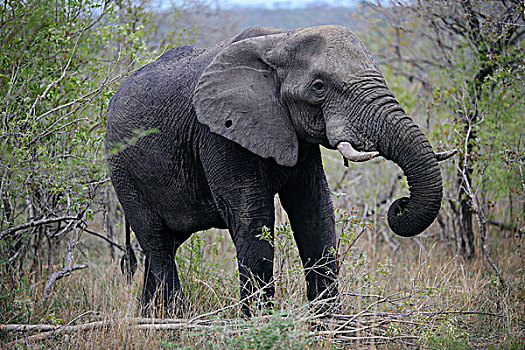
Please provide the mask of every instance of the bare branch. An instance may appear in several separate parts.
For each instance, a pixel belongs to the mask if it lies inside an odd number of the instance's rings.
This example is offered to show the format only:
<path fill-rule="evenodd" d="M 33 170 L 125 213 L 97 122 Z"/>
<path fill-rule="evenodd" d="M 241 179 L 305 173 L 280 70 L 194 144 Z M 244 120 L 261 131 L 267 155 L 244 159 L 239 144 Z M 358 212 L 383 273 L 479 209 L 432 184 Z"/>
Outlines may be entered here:
<path fill-rule="evenodd" d="M 472 209 L 476 215 L 476 217 L 480 231 L 481 242 L 482 248 L 482 253 L 485 258 L 486 259 L 498 278 L 501 285 L 503 288 L 505 286 L 505 282 L 501 273 L 501 272 L 490 256 L 487 240 L 488 232 L 488 221 L 485 214 L 483 207 L 479 204 L 478 199 L 476 195 L 473 191 L 468 177 L 466 173 L 466 168 L 462 168 L 458 167 L 458 172 L 462 175 L 463 179 L 463 186 L 466 194 L 470 199 L 469 203 Z"/>
<path fill-rule="evenodd" d="M 9 235 L 13 234 L 15 232 L 29 228 L 64 221 L 76 220 L 80 220 L 80 218 L 76 216 L 64 216 L 58 217 L 38 220 L 36 221 L 31 221 L 27 223 L 12 227 L 0 232 L 0 239 L 2 239 Z"/>
<path fill-rule="evenodd" d="M 124 76 L 120 74 L 105 82 L 100 85 L 95 89 L 78 98 L 74 100 L 64 104 L 51 109 L 40 115 L 36 119 L 37 121 L 50 114 L 57 112 L 57 111 L 71 106 L 81 101 L 83 101 L 102 91 L 102 89 L 111 84 L 117 81 Z"/>

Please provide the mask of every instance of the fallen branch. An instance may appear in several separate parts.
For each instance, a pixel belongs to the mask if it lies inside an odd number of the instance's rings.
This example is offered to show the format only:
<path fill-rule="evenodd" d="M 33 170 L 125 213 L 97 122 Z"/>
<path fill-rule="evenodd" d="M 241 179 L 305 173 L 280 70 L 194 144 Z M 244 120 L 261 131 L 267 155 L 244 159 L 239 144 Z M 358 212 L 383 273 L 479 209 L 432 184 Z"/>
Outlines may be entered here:
<path fill-rule="evenodd" d="M 406 314 L 361 312 L 351 315 L 335 315 L 325 314 L 322 320 L 318 314 L 309 314 L 298 319 L 293 318 L 294 323 L 301 322 L 322 325 L 321 329 L 308 332 L 309 336 L 341 341 L 360 342 L 393 342 L 403 339 L 417 339 L 421 337 L 416 334 L 402 334 L 410 333 L 410 328 L 404 328 L 401 334 L 393 335 L 388 335 L 388 328 L 384 326 L 392 323 L 408 326 L 420 327 L 425 325 L 432 328 L 431 324 L 422 322 L 420 318 L 409 319 L 417 315 L 436 316 L 449 314 L 464 315 L 484 315 L 496 317 L 503 317 L 502 315 L 473 311 L 431 311 Z M 33 342 L 47 339 L 62 334 L 68 334 L 85 331 L 101 331 L 118 325 L 138 330 L 160 331 L 164 330 L 207 329 L 215 329 L 222 326 L 221 332 L 225 334 L 239 334 L 253 326 L 253 322 L 258 321 L 267 324 L 268 320 L 276 316 L 269 315 L 254 317 L 248 323 L 244 318 L 234 319 L 199 319 L 203 315 L 190 319 L 181 319 L 171 318 L 167 319 L 151 318 L 119 318 L 94 321 L 76 325 L 63 325 L 39 324 L 35 325 L 19 324 L 12 324 L 0 325 L 0 331 L 11 332 L 38 333 L 4 344 L 10 346 L 23 342 Z M 281 316 L 282 320 L 298 316 L 296 312 L 292 312 L 287 315 Z M 376 295 L 365 295 L 379 299 L 376 303 L 390 299 Z"/>
<path fill-rule="evenodd" d="M 327 339 L 341 343 L 362 345 L 404 342 L 421 338 L 421 327 L 425 327 L 427 332 L 438 332 L 441 323 L 436 321 L 449 315 L 484 315 L 492 317 L 505 317 L 501 315 L 470 310 L 462 311 L 418 311 L 403 313 L 372 311 L 380 303 L 390 303 L 395 305 L 400 301 L 413 297 L 417 293 L 407 294 L 401 292 L 386 296 L 378 294 L 361 294 L 349 292 L 342 295 L 377 299 L 362 310 L 353 314 L 333 314 L 328 311 L 320 314 L 310 312 L 312 304 L 325 302 L 329 300 L 335 301 L 338 297 L 314 301 L 307 307 L 303 306 L 282 314 L 255 316 L 247 320 L 243 318 L 210 318 L 232 307 L 239 306 L 242 301 L 233 304 L 192 318 L 112 318 L 93 321 L 81 324 L 71 325 L 92 311 L 74 318 L 66 325 L 39 324 L 35 325 L 19 324 L 0 325 L 0 332 L 22 332 L 26 334 L 21 338 L 2 345 L 11 346 L 21 343 L 29 344 L 54 337 L 77 332 L 94 331 L 106 331 L 112 327 L 123 328 L 127 330 L 144 331 L 158 331 L 173 330 L 182 332 L 189 329 L 213 332 L 217 331 L 226 336 L 237 336 L 247 332 L 251 332 L 254 326 L 258 327 L 271 326 L 273 319 L 286 320 L 294 324 L 301 324 L 309 329 L 306 334 L 310 337 L 321 339 Z M 76 238 L 72 238 L 68 243 L 68 264 L 71 264 L 72 249 Z M 428 317 L 433 321 L 424 320 Z"/>
<path fill-rule="evenodd" d="M 209 320 L 193 321 L 185 319 L 167 319 L 145 318 L 126 318 L 122 319 L 114 319 L 95 321 L 77 325 L 69 325 L 65 326 L 45 324 L 34 325 L 12 324 L 0 325 L 0 331 L 9 332 L 44 332 L 16 340 L 4 345 L 12 346 L 18 343 L 31 341 L 32 342 L 46 339 L 61 334 L 68 334 L 81 331 L 88 331 L 103 330 L 111 326 L 122 324 L 140 330 L 174 330 L 196 328 L 201 329 L 215 327 L 219 325 L 227 326 L 229 325 L 242 324 L 243 319 L 229 321 L 227 320 Z"/>
<path fill-rule="evenodd" d="M 495 317 L 500 318 L 504 318 L 504 315 L 485 312 L 469 311 L 417 311 L 419 312 L 403 313 L 399 313 L 401 314 L 383 312 L 365 313 L 359 314 L 359 316 L 367 318 L 372 317 L 395 317 L 399 318 L 404 317 L 409 317 L 417 315 L 426 316 L 452 315 L 478 315 Z M 357 316 L 355 315 L 350 315 L 334 314 L 330 317 L 343 320 Z M 362 320 L 359 322 L 363 322 Z"/>

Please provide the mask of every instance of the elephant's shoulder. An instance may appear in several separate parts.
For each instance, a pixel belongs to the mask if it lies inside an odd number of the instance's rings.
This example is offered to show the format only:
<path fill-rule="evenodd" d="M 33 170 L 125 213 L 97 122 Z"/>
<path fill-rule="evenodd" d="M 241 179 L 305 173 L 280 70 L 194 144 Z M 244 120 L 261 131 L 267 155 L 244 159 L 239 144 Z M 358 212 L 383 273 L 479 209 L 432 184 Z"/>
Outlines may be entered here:
<path fill-rule="evenodd" d="M 250 27 L 242 31 L 242 32 L 232 39 L 232 43 L 246 39 L 256 37 L 277 34 L 284 32 L 284 30 L 280 28 L 274 27 L 258 27 L 254 26 L 256 27 Z"/>
<path fill-rule="evenodd" d="M 192 56 L 197 55 L 203 50 L 188 45 L 184 45 L 168 50 L 163 54 L 159 57 L 157 61 L 162 62 L 164 61 L 175 62 L 187 57 L 191 57 Z"/>
<path fill-rule="evenodd" d="M 178 66 L 178 62 L 188 58 L 190 59 L 199 55 L 205 50 L 199 49 L 188 45 L 184 45 L 168 50 L 161 55 L 158 59 L 148 64 L 147 64 L 133 72 L 132 76 L 137 77 L 143 75 L 144 73 L 151 74 L 155 71 L 160 71 L 165 72 Z"/>

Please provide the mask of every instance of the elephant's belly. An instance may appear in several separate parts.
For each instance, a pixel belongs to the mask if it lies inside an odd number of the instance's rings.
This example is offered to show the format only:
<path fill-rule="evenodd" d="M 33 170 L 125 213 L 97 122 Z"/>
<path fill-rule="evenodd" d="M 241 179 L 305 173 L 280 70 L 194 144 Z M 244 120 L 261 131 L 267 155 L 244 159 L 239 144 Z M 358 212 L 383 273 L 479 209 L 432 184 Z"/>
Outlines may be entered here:
<path fill-rule="evenodd" d="M 182 201 L 171 206 L 172 209 L 164 211 L 161 215 L 169 228 L 177 232 L 186 233 L 190 233 L 208 229 L 213 227 L 218 228 L 226 228 L 226 225 L 220 215 L 212 199 L 210 198 L 205 200 L 201 200 L 197 202 L 193 202 Z"/>
<path fill-rule="evenodd" d="M 167 226 L 174 231 L 182 233 L 188 233 L 215 227 L 221 227 L 225 226 L 215 204 L 205 176 L 193 154 L 191 143 L 173 140 L 169 142 L 162 140 L 152 140 L 150 144 L 146 144 L 145 139 L 141 149 L 141 154 L 130 161 L 128 166 L 134 177 L 134 181 L 140 189 L 146 201 Z M 159 147 L 163 151 L 158 151 Z"/>
<path fill-rule="evenodd" d="M 159 176 L 151 183 L 156 183 L 157 186 L 148 186 L 150 191 L 150 199 L 154 204 L 155 210 L 169 228 L 177 232 L 186 233 L 194 232 L 207 229 L 214 227 L 221 228 L 227 228 L 216 206 L 206 180 L 202 174 L 195 172 L 191 174 L 180 172 L 175 176 L 173 176 L 173 170 L 171 176 Z"/>

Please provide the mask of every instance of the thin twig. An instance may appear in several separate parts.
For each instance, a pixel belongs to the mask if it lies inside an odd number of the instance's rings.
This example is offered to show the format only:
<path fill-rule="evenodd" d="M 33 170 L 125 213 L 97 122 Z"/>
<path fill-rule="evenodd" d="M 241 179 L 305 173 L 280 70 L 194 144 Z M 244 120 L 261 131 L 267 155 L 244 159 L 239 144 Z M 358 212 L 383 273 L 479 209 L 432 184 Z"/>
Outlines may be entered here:
<path fill-rule="evenodd" d="M 125 251 L 125 248 L 121 245 L 113 241 L 108 237 L 98 232 L 92 230 L 86 227 L 82 227 L 81 229 L 85 232 L 90 234 L 94 236 L 102 239 L 109 243 L 110 245 L 115 247 L 122 251 Z"/>

